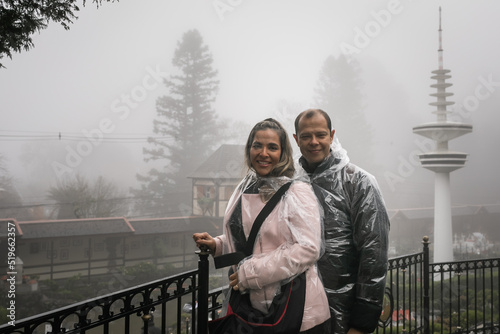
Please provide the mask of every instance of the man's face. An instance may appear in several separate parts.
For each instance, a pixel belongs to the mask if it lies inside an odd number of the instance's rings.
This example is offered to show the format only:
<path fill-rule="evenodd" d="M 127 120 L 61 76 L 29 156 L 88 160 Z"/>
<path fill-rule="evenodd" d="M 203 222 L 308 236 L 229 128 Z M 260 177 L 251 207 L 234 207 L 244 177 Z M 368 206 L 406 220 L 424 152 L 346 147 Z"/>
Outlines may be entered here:
<path fill-rule="evenodd" d="M 293 135 L 298 145 L 303 156 L 311 167 L 315 167 L 321 163 L 329 154 L 331 142 L 332 143 L 335 130 L 330 131 L 328 128 L 326 119 L 320 114 L 314 114 L 311 118 L 302 117 L 298 124 L 298 133 Z"/>

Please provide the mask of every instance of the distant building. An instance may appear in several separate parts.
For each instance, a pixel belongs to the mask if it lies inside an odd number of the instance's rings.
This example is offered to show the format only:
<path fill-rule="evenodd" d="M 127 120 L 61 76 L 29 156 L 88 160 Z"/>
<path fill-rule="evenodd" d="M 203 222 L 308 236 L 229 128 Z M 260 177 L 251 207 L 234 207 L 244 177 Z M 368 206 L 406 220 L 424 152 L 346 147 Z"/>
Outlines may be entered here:
<path fill-rule="evenodd" d="M 221 219 L 197 216 L 156 219 L 137 219 L 129 220 L 123 217 L 85 219 L 36 221 L 18 222 L 14 219 L 0 220 L 1 228 L 9 223 L 18 226 L 15 253 L 24 263 L 23 273 L 17 274 L 27 276 L 37 276 L 41 279 L 58 279 L 70 277 L 79 274 L 83 276 L 105 275 L 118 267 L 130 266 L 143 262 L 150 262 L 160 265 L 168 264 L 180 269 L 190 269 L 195 267 L 198 259 L 195 253 L 195 246 L 192 240 L 192 233 L 200 231 L 206 231 L 215 235 L 221 233 Z M 2 235 L 0 239 L 0 245 L 5 251 L 1 254 L 6 254 L 7 237 Z M 0 267 L 2 274 L 8 272 L 5 261 Z"/>
<path fill-rule="evenodd" d="M 86 276 L 108 273 L 108 268 L 114 268 L 124 263 L 123 253 L 126 237 L 133 234 L 134 230 L 128 221 L 124 218 L 117 217 L 114 218 L 78 219 L 70 220 L 50 220 L 18 222 L 23 235 L 17 242 L 16 250 L 19 256 L 24 262 L 24 275 L 33 276 L 40 276 L 40 279 L 53 279 L 69 277 L 79 274 Z"/>
<path fill-rule="evenodd" d="M 201 165 L 188 177 L 192 179 L 193 189 L 193 214 L 206 216 L 223 217 L 225 209 L 232 193 L 245 174 L 244 163 L 244 145 L 222 145 Z"/>
<path fill-rule="evenodd" d="M 421 237 L 426 235 L 430 237 L 431 248 L 436 241 L 434 238 L 434 207 L 428 208 L 415 208 L 407 209 L 389 210 L 389 214 L 391 223 L 391 228 L 389 238 L 395 253 L 400 255 L 415 251 L 421 250 Z M 451 212 L 453 219 L 453 231 L 455 238 L 454 247 L 455 251 L 460 251 L 460 247 L 455 245 L 460 239 L 462 235 L 468 236 L 476 233 L 480 233 L 485 236 L 490 243 L 500 242 L 500 204 L 485 205 L 451 206 Z"/>

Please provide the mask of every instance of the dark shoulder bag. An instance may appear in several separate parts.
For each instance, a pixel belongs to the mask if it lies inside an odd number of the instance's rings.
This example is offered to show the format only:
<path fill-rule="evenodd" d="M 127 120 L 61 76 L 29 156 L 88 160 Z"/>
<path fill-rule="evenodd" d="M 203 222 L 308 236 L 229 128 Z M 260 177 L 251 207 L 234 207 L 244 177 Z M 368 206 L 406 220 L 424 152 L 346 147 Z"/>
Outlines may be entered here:
<path fill-rule="evenodd" d="M 250 301 L 249 294 L 241 294 L 239 291 L 231 290 L 228 308 L 226 316 L 209 322 L 208 326 L 210 334 L 237 333 L 257 333 L 262 334 L 279 333 L 288 334 L 299 333 L 302 322 L 305 300 L 306 277 L 304 272 L 296 277 L 290 282 L 282 286 L 279 294 L 275 296 L 270 307 L 269 312 L 265 314 L 260 311 L 253 308 Z M 266 204 L 253 223 L 251 231 L 243 251 L 222 255 L 214 258 L 216 268 L 220 268 L 237 264 L 243 259 L 252 254 L 255 241 L 259 230 L 264 220 L 274 208 L 284 194 L 288 189 L 291 183 L 287 183 L 280 188 Z"/>

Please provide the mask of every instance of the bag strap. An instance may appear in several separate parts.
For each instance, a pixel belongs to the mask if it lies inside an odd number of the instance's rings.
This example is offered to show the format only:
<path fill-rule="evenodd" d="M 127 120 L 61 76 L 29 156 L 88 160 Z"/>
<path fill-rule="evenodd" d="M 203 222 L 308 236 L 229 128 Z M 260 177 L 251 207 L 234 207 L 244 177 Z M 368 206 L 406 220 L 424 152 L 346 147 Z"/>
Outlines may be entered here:
<path fill-rule="evenodd" d="M 291 182 L 288 182 L 278 189 L 278 190 L 271 198 L 260 212 L 256 218 L 253 224 L 248 238 L 246 243 L 245 252 L 246 256 L 250 256 L 253 252 L 255 240 L 260 229 L 264 221 L 274 208 L 281 199 L 281 198 L 291 185 Z"/>
<path fill-rule="evenodd" d="M 278 189 L 278 190 L 271 198 L 260 212 L 256 218 L 253 224 L 248 238 L 245 245 L 243 252 L 235 252 L 214 257 L 214 264 L 217 269 L 225 267 L 239 263 L 243 259 L 253 253 L 253 249 L 256 237 L 264 221 L 274 208 L 281 199 L 284 193 L 287 191 L 291 184 L 291 182 L 288 182 Z"/>

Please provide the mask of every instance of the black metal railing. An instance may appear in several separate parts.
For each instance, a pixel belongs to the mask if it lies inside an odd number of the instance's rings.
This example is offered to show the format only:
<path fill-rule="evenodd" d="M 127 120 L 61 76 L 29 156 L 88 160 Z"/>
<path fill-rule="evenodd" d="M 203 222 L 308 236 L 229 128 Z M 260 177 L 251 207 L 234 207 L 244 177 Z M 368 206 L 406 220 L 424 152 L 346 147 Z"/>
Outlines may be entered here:
<path fill-rule="evenodd" d="M 8 324 L 0 326 L 0 333 L 21 333 L 25 334 L 52 333 L 64 333 L 68 334 L 77 333 L 145 333 L 206 333 L 208 303 L 197 303 L 197 295 L 208 295 L 208 252 L 198 252 L 200 260 L 198 269 L 110 294 L 16 321 L 14 325 Z M 184 310 L 184 305 L 192 305 L 191 310 Z M 202 320 L 196 319 L 201 315 Z"/>
<path fill-rule="evenodd" d="M 428 288 L 424 288 L 425 278 L 429 275 L 425 272 L 429 262 L 429 241 L 426 236 L 423 241 L 423 250 L 422 252 L 389 259 L 387 277 L 386 290 L 383 310 L 379 320 L 379 326 L 376 331 L 377 334 L 384 333 L 428 333 L 428 324 L 426 321 L 428 312 L 428 305 L 426 308 L 426 296 L 428 296 Z"/>
<path fill-rule="evenodd" d="M 500 282 L 499 267 L 500 259 L 482 259 L 467 261 L 431 264 L 429 268 L 431 292 L 430 313 L 433 319 L 431 323 L 431 332 L 437 331 L 455 333 L 500 333 L 499 321 L 500 317 L 500 305 L 499 290 Z"/>
<path fill-rule="evenodd" d="M 429 263 L 429 240 L 427 236 L 423 238 L 423 252 L 390 259 L 388 265 L 385 305 L 376 333 L 461 333 L 496 334 L 500 333 L 500 300 L 499 296 L 500 276 L 499 272 L 500 262 L 499 258 L 441 263 Z"/>
<path fill-rule="evenodd" d="M 499 291 L 500 281 L 499 269 L 500 259 L 491 259 L 429 264 L 429 239 L 424 237 L 422 252 L 390 259 L 388 265 L 386 292 L 383 312 L 380 318 L 377 334 L 388 333 L 468 333 L 489 334 L 499 333 L 500 305 Z M 217 318 L 217 312 L 222 306 L 225 291 L 221 288 L 208 292 L 209 272 L 209 253 L 199 250 L 198 269 L 124 290 L 97 298 L 17 321 L 14 326 L 7 324 L 0 327 L 0 333 L 21 333 L 25 334 L 38 333 L 90 333 L 150 333 L 207 333 L 208 320 Z M 190 310 L 182 310 L 187 303 L 193 306 Z"/>

